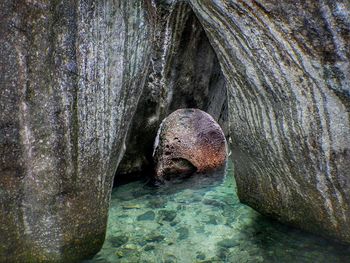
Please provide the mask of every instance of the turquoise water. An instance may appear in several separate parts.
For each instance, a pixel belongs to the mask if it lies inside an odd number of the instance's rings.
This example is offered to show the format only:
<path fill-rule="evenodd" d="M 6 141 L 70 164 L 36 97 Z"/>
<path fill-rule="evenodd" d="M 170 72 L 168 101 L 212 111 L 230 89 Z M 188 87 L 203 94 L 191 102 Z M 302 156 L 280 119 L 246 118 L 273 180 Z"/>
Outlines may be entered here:
<path fill-rule="evenodd" d="M 226 173 L 223 171 L 205 175 L 196 175 L 188 179 L 159 187 L 152 187 L 147 185 L 142 181 L 133 182 L 118 187 L 113 190 L 106 241 L 102 249 L 93 259 L 85 262 L 157 262 L 161 263 L 182 262 L 235 262 L 239 263 L 254 262 L 310 262 L 341 263 L 350 262 L 350 248 L 333 243 L 321 238 L 290 227 L 285 226 L 262 216 L 247 206 L 240 203 L 235 192 L 236 188 L 233 176 L 232 166 L 230 164 Z"/>

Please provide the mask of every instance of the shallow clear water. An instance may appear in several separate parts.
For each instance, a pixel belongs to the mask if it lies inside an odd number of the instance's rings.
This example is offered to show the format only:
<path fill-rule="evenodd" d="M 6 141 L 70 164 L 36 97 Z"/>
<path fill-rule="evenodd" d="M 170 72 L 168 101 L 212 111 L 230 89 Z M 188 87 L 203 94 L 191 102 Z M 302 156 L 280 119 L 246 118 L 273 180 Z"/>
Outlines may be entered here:
<path fill-rule="evenodd" d="M 350 247 L 338 245 L 316 236 L 280 224 L 262 216 L 247 206 L 240 203 L 235 192 L 236 188 L 233 177 L 232 166 L 228 167 L 226 176 L 221 172 L 209 175 L 198 175 L 181 182 L 177 182 L 157 188 L 148 186 L 142 181 L 134 182 L 120 186 L 113 191 L 106 240 L 102 249 L 93 259 L 85 262 L 162 262 L 166 263 L 175 262 L 235 262 L 239 263 L 252 262 L 310 262 L 341 263 L 350 262 Z"/>

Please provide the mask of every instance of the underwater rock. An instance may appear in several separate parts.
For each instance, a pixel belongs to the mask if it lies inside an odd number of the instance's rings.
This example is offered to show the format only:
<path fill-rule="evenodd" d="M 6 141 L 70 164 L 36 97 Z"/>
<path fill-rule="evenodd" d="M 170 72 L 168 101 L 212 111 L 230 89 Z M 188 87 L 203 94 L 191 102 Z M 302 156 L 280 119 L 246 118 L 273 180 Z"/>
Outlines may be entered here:
<path fill-rule="evenodd" d="M 189 236 L 189 229 L 186 227 L 181 227 L 179 228 L 175 231 L 179 234 L 178 239 L 179 240 L 183 240 L 188 238 Z"/>
<path fill-rule="evenodd" d="M 190 0 L 191 5 L 203 26 L 217 55 L 226 80 L 229 103 L 229 124 L 232 141 L 232 157 L 234 161 L 234 171 L 240 200 L 263 214 L 300 228 L 350 243 L 350 51 L 349 0 L 329 1 L 314 0 L 296 1 L 292 0 L 238 1 L 212 1 Z"/>
<path fill-rule="evenodd" d="M 149 211 L 145 212 L 146 213 L 140 215 L 137 217 L 137 221 L 151 221 L 155 219 L 155 213 L 152 211 Z"/>
<path fill-rule="evenodd" d="M 144 251 L 150 251 L 155 249 L 155 246 L 150 244 L 149 244 L 144 247 Z"/>
<path fill-rule="evenodd" d="M 239 243 L 235 238 L 232 238 L 228 239 L 224 239 L 218 242 L 217 245 L 220 247 L 227 248 L 231 248 L 239 245 Z"/>
<path fill-rule="evenodd" d="M 191 174 L 195 172 L 203 172 L 215 169 L 223 166 L 226 160 L 226 139 L 220 127 L 210 115 L 198 109 L 179 109 L 174 112 L 164 119 L 159 129 L 155 144 L 155 151 L 154 155 L 156 166 L 156 179 L 167 179 L 173 176 L 178 176 Z"/>
<path fill-rule="evenodd" d="M 156 233 L 151 233 L 147 238 L 146 236 L 146 241 L 149 242 L 155 242 L 157 243 L 162 241 L 166 238 L 164 236 Z"/>
<path fill-rule="evenodd" d="M 139 258 L 141 254 L 141 252 L 136 245 L 126 245 L 126 246 L 119 249 L 115 254 L 120 258 L 127 257 L 128 262 L 139 262 Z"/>
<path fill-rule="evenodd" d="M 205 253 L 201 252 L 197 252 L 197 254 L 196 259 L 200 260 L 204 260 L 206 257 Z"/>
<path fill-rule="evenodd" d="M 109 241 L 113 246 L 114 247 L 119 247 L 127 243 L 129 239 L 129 237 L 125 235 L 120 235 L 122 236 L 117 236 L 111 237 L 110 236 Z"/>
<path fill-rule="evenodd" d="M 159 218 L 162 221 L 172 222 L 176 217 L 177 215 L 177 212 L 173 210 L 161 210 L 158 212 Z"/>

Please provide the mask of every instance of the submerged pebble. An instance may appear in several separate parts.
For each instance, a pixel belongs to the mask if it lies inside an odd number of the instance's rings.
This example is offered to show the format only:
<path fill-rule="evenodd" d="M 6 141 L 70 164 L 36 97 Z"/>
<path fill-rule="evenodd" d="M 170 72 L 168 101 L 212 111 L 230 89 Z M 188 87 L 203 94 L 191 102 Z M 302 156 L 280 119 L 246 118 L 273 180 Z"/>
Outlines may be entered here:
<path fill-rule="evenodd" d="M 120 236 L 113 236 L 109 238 L 109 242 L 115 247 L 119 247 L 128 242 L 129 239 L 128 236 L 122 235 Z"/>
<path fill-rule="evenodd" d="M 204 260 L 206 257 L 204 253 L 202 252 L 197 252 L 196 259 L 200 260 Z"/>
<path fill-rule="evenodd" d="M 178 239 L 179 240 L 183 240 L 188 238 L 189 236 L 189 232 L 188 228 L 184 227 L 181 227 L 179 228 L 175 231 L 179 234 Z"/>
<path fill-rule="evenodd" d="M 228 239 L 223 239 L 223 240 L 218 242 L 217 245 L 221 247 L 227 248 L 231 248 L 239 245 L 239 244 L 236 239 L 232 238 Z"/>
<path fill-rule="evenodd" d="M 160 210 L 158 214 L 159 214 L 159 216 L 160 220 L 170 222 L 174 220 L 177 215 L 177 212 L 173 210 Z"/>
<path fill-rule="evenodd" d="M 137 221 L 143 221 L 147 220 L 150 221 L 155 219 L 155 213 L 152 211 L 148 211 L 142 214 L 137 217 Z"/>
<path fill-rule="evenodd" d="M 146 251 L 154 250 L 155 248 L 155 246 L 153 245 L 146 245 L 144 248 L 145 252 Z"/>
<path fill-rule="evenodd" d="M 149 235 L 147 238 L 146 236 L 146 241 L 151 242 L 162 242 L 160 241 L 164 240 L 165 237 L 163 235 L 157 234 L 153 234 Z"/>

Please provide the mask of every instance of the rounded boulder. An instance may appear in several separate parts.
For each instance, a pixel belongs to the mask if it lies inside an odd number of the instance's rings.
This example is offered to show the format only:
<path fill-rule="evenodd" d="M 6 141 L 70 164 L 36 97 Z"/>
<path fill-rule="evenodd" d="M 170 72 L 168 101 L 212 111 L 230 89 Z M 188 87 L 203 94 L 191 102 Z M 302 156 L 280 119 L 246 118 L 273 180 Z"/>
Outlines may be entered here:
<path fill-rule="evenodd" d="M 155 143 L 154 152 L 154 158 L 156 166 L 156 178 L 161 180 L 179 176 L 192 174 L 196 172 L 202 173 L 222 167 L 225 163 L 227 157 L 226 140 L 223 132 L 221 128 L 213 118 L 208 114 L 198 109 L 180 109 L 173 112 L 161 123 Z"/>

